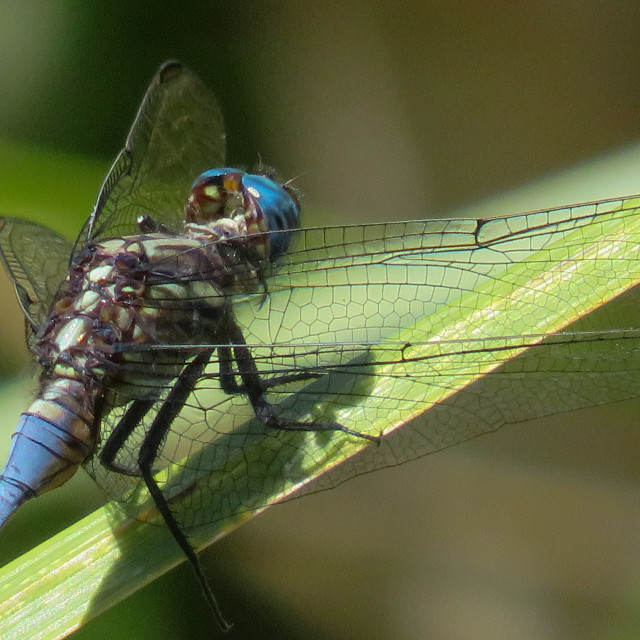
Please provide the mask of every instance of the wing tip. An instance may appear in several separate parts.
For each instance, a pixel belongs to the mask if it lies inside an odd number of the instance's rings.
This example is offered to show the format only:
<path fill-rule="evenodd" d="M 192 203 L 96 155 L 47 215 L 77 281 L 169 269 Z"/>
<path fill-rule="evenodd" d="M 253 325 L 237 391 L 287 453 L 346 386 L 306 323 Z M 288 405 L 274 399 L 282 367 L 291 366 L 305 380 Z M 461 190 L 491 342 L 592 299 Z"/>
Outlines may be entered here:
<path fill-rule="evenodd" d="M 168 60 L 161 65 L 157 75 L 161 84 L 169 82 L 180 76 L 184 72 L 185 68 L 183 64 L 176 60 Z"/>

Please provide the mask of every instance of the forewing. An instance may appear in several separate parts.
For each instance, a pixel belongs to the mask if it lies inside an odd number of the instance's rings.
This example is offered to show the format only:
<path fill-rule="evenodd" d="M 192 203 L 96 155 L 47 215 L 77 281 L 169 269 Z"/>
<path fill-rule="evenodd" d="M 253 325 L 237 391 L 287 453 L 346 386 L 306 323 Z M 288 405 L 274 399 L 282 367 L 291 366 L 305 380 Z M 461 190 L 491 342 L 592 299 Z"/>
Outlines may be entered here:
<path fill-rule="evenodd" d="M 367 435 L 385 434 L 379 447 L 343 434 L 291 432 L 267 428 L 256 419 L 243 393 L 228 395 L 222 391 L 217 352 L 174 424 L 157 458 L 158 479 L 168 496 L 183 496 L 172 507 L 183 526 L 194 526 L 244 510 L 256 508 L 304 485 L 334 460 L 344 461 L 308 491 L 331 486 L 363 472 L 412 459 L 528 418 L 637 396 L 640 388 L 640 343 L 635 285 L 640 278 L 639 261 L 626 259 L 640 247 L 637 199 L 593 204 L 491 220 L 426 221 L 304 230 L 298 233 L 297 247 L 268 282 L 268 298 L 238 299 L 234 309 L 270 399 L 282 420 L 309 423 L 337 422 Z M 175 381 L 141 363 L 137 372 L 146 374 L 147 389 L 157 389 L 157 401 L 122 454 L 122 465 L 135 473 L 137 446 Z M 145 496 L 136 477 L 101 478 L 116 496 L 133 503 Z M 590 289 L 608 290 L 600 302 L 627 290 L 617 303 L 588 316 Z M 105 435 L 116 425 L 126 408 L 126 403 L 105 416 Z M 345 463 L 342 453 L 366 449 Z M 130 373 L 135 373 L 135 348 L 130 348 Z M 587 276 L 572 280 L 573 273 L 586 268 Z M 195 345 L 184 345 L 183 362 Z M 109 476 L 94 463 L 94 474 Z M 170 346 L 179 363 L 180 347 Z"/>
<path fill-rule="evenodd" d="M 154 77 L 146 93 L 123 149 L 115 161 L 103 183 L 93 211 L 77 239 L 75 251 L 80 251 L 88 239 L 95 241 L 105 237 L 133 235 L 139 232 L 136 220 L 140 214 L 147 214 L 176 232 L 181 230 L 184 219 L 184 205 L 191 186 L 201 172 L 224 164 L 225 148 L 223 119 L 216 98 L 198 77 L 178 62 L 171 61 L 164 64 Z"/>
<path fill-rule="evenodd" d="M 49 310 L 53 297 L 67 274 L 69 260 L 72 247 L 71 243 L 51 229 L 42 225 L 22 219 L 4 216 L 0 221 L 0 258 L 13 284 L 26 319 L 27 329 L 27 341 L 30 347 L 34 335 L 44 320 Z"/>

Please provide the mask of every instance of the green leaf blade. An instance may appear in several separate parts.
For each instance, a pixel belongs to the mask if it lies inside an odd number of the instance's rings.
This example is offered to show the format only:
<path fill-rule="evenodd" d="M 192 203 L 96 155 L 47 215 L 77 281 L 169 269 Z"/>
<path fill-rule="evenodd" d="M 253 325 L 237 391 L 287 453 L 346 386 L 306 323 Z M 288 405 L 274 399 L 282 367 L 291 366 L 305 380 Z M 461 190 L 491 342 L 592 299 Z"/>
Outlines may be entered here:
<path fill-rule="evenodd" d="M 527 371 L 527 360 L 518 360 L 518 355 L 541 353 L 536 345 L 631 289 L 640 279 L 637 257 L 640 246 L 640 224 L 637 201 L 628 200 L 623 213 L 613 212 L 578 228 L 575 242 L 567 234 L 539 260 L 535 251 L 502 271 L 499 292 L 479 287 L 375 346 L 354 372 L 362 388 L 361 402 L 341 407 L 339 393 L 329 407 L 318 407 L 320 412 L 333 412 L 339 421 L 357 430 L 366 423 L 368 431 L 387 435 L 380 447 L 342 434 L 295 433 L 276 438 L 247 429 L 252 436 L 243 450 L 231 452 L 206 474 L 186 471 L 180 464 L 166 471 L 168 482 L 177 488 L 171 498 L 171 508 L 188 510 L 191 504 L 210 500 L 211 475 L 228 479 L 220 484 L 216 479 L 218 514 L 216 523 L 192 530 L 191 540 L 201 548 L 243 523 L 271 503 L 291 495 L 315 479 L 332 476 L 328 485 L 340 483 L 343 465 L 350 466 L 346 477 L 409 457 L 404 451 L 413 450 L 420 456 L 535 414 L 535 407 L 509 417 L 493 415 L 497 406 L 503 413 L 509 401 L 498 401 L 492 390 L 486 419 L 475 403 L 499 377 L 485 375 L 513 363 L 523 371 L 523 387 L 537 370 Z M 127 518 L 109 504 L 0 570 L 0 635 L 4 638 L 61 638 L 183 560 L 180 551 L 165 529 Z M 622 356 L 636 351 L 637 337 L 630 330 L 606 351 L 613 360 L 618 347 Z M 254 479 L 276 459 L 283 476 L 267 487 Z M 593 373 L 599 373 L 597 343 L 588 343 Z M 158 516 L 150 506 L 140 517 L 153 522 Z M 465 412 L 480 424 L 470 427 L 460 418 Z M 554 347 L 568 350 L 561 333 Z M 569 354 L 582 359 L 579 342 Z M 478 383 L 484 393 L 466 393 Z M 528 352 L 521 336 L 530 336 Z M 420 427 L 406 424 L 419 417 Z M 448 411 L 460 421 L 441 416 Z M 561 294 L 569 289 L 575 292 L 568 298 Z M 590 398 L 591 405 L 607 399 Z M 463 338 L 468 348 L 459 349 Z"/>

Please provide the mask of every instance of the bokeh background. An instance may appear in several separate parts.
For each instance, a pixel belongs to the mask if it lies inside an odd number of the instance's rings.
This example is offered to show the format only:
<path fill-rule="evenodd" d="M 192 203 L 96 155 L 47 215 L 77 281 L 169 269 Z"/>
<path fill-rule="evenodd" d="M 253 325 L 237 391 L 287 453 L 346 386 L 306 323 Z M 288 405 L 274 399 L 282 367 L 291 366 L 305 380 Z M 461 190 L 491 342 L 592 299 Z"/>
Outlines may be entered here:
<path fill-rule="evenodd" d="M 508 190 L 544 177 L 550 185 L 564 184 L 558 172 L 624 148 L 636 158 L 640 128 L 640 5 L 631 1 L 451 2 L 213 2 L 155 3 L 115 0 L 105 3 L 64 0 L 57 2 L 7 2 L 0 4 L 0 213 L 41 220 L 72 237 L 90 210 L 101 179 L 123 142 L 149 79 L 163 59 L 178 58 L 193 68 L 218 94 L 227 122 L 229 164 L 249 166 L 261 160 L 298 179 L 310 225 L 447 215 L 479 203 L 494 214 L 505 213 Z M 640 629 L 640 440 L 634 404 L 621 404 L 515 426 L 402 467 L 357 479 L 336 490 L 273 508 L 203 554 L 224 612 L 236 623 L 232 638 L 564 639 L 636 638 Z M 181 567 L 75 633 L 76 638 L 211 638 L 217 634 L 188 567 Z M 101 493 L 81 474 L 67 486 L 24 507 L 0 536 L 0 561 L 7 561 L 99 505 Z M 31 391 L 19 309 L 8 282 L 2 280 L 0 330 L 0 452 L 5 452 L 18 415 Z M 592 198 L 588 183 L 574 200 Z"/>

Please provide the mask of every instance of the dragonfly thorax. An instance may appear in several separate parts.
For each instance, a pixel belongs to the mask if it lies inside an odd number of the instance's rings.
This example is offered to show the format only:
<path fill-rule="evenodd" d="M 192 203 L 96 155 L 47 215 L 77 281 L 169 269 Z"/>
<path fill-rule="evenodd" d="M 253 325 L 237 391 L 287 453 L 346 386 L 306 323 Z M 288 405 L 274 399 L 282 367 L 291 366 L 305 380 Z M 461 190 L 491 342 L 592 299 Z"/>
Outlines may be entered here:
<path fill-rule="evenodd" d="M 80 380 L 99 379 L 105 376 L 117 379 L 117 370 L 129 344 L 141 358 L 145 345 L 197 344 L 214 341 L 220 320 L 231 295 L 255 292 L 261 288 L 260 268 L 246 251 L 238 249 L 232 242 L 247 232 L 233 220 L 223 219 L 203 225 L 186 225 L 184 234 L 154 233 L 106 240 L 87 249 L 74 266 L 56 296 L 50 313 L 39 336 L 36 351 L 47 377 L 63 377 Z M 184 363 L 184 351 L 182 361 L 176 363 L 176 373 Z"/>

